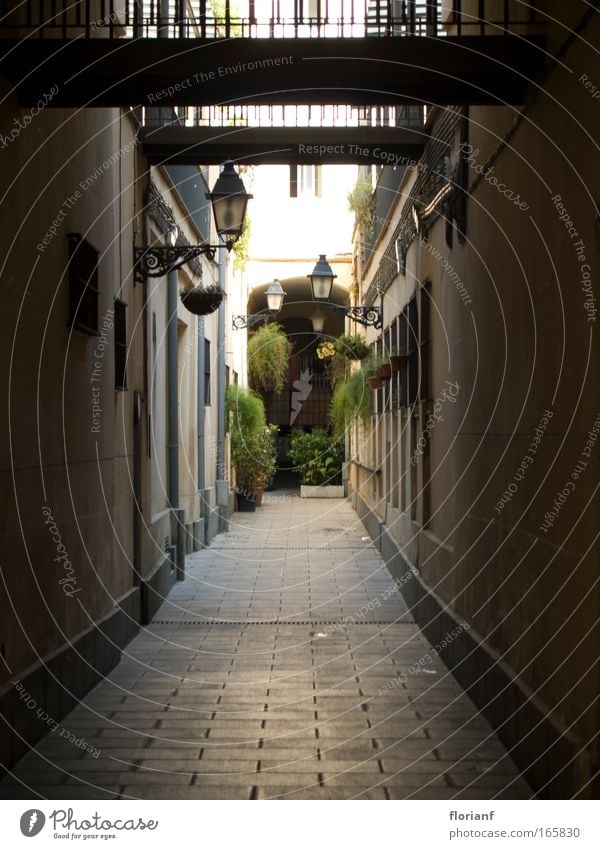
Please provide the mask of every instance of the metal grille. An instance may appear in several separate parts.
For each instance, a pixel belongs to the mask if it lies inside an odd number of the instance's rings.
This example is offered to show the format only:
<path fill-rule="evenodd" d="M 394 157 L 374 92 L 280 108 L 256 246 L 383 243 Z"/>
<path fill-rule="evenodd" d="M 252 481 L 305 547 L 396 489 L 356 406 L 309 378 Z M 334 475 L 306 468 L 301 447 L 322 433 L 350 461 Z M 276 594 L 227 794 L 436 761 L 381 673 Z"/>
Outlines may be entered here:
<path fill-rule="evenodd" d="M 305 13 L 302 2 L 289 3 L 273 0 L 261 16 L 256 16 L 254 0 L 242 1 L 243 13 L 234 12 L 230 0 L 224 0 L 222 11 L 216 11 L 207 0 L 73 0 L 26 0 L 22 4 L 11 0 L 1 0 L 2 31 L 20 30 L 22 35 L 30 33 L 40 38 L 95 38 L 101 35 L 111 38 L 261 38 L 284 39 L 291 38 L 436 37 L 444 37 L 448 34 L 471 35 L 522 33 L 524 28 L 540 22 L 536 0 L 517 4 L 492 0 L 480 0 L 475 10 L 472 3 L 464 12 L 462 0 L 455 0 L 450 10 L 441 0 L 319 0 L 313 14 Z"/>
<path fill-rule="evenodd" d="M 425 204 L 433 198 L 448 181 L 444 165 L 444 159 L 449 154 L 461 116 L 460 108 L 448 107 L 434 126 L 431 139 L 427 144 L 419 163 L 417 178 L 404 204 L 399 222 L 389 240 L 365 297 L 366 304 L 373 304 L 378 294 L 386 291 L 397 273 L 396 252 L 396 241 L 400 240 L 401 244 L 407 248 L 415 237 L 414 226 L 412 220 L 412 208 L 415 203 Z"/>

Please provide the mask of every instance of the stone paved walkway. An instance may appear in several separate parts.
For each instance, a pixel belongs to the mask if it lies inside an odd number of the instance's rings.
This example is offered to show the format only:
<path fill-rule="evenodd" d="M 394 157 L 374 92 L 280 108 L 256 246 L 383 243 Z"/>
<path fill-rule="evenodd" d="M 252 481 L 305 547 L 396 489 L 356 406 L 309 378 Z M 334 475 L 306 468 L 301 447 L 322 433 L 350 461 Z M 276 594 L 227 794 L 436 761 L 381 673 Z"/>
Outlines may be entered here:
<path fill-rule="evenodd" d="M 122 662 L 61 724 L 99 753 L 89 753 L 51 733 L 22 761 L 0 787 L 2 797 L 87 798 L 260 799 L 266 798 L 369 799 L 529 798 L 530 791 L 490 728 L 437 657 L 408 614 L 390 574 L 351 508 L 343 501 L 303 500 L 275 492 L 255 514 L 235 514 L 230 533 L 218 537 L 211 547 L 187 558 L 187 579 L 175 587 L 150 625 L 131 643 Z"/>

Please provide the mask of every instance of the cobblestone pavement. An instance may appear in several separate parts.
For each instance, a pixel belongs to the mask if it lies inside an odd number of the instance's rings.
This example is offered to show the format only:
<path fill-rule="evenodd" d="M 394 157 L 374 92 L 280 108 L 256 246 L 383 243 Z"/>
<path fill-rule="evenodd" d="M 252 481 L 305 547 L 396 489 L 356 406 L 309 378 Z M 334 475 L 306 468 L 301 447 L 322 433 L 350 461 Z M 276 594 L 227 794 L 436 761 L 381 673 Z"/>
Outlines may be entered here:
<path fill-rule="evenodd" d="M 187 579 L 175 587 L 153 620 L 130 645 L 122 661 L 61 724 L 83 742 L 76 745 L 52 732 L 22 760 L 0 789 L 2 797 L 85 798 L 259 799 L 270 798 L 341 799 L 454 799 L 529 798 L 530 791 L 499 741 L 415 625 L 381 557 L 348 504 L 339 500 L 303 500 L 274 493 L 255 514 L 235 514 L 229 533 L 215 538 L 211 547 L 187 558 Z"/>

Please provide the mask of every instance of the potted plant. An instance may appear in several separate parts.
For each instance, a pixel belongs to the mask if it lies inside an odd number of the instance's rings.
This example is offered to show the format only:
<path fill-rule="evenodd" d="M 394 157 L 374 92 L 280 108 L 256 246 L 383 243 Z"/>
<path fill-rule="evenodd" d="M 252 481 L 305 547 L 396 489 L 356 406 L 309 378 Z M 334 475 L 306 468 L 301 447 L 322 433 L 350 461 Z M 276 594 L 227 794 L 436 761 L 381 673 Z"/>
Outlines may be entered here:
<path fill-rule="evenodd" d="M 240 512 L 255 512 L 257 504 L 257 486 L 255 458 L 257 443 L 254 439 L 246 439 L 244 447 L 236 457 L 236 494 L 237 510 Z"/>
<path fill-rule="evenodd" d="M 357 369 L 345 380 L 341 381 L 335 386 L 330 404 L 329 415 L 334 434 L 339 437 L 356 418 L 366 424 L 372 414 L 373 408 L 373 397 L 367 384 L 367 377 L 364 369 Z"/>
<path fill-rule="evenodd" d="M 376 375 L 381 381 L 386 381 L 390 379 L 392 374 L 392 370 L 391 363 L 388 361 L 380 363 L 377 367 Z"/>
<path fill-rule="evenodd" d="M 184 290 L 180 293 L 180 297 L 183 304 L 189 311 L 197 315 L 207 315 L 213 313 L 220 305 L 224 297 L 224 292 L 218 285 L 212 285 L 207 287 L 198 286 Z"/>
<path fill-rule="evenodd" d="M 338 339 L 336 343 L 336 351 L 343 356 L 349 359 L 361 360 L 367 357 L 370 352 L 370 347 L 362 336 L 355 334 L 342 334 Z"/>
<path fill-rule="evenodd" d="M 333 342 L 328 340 L 320 343 L 316 350 L 317 357 L 322 360 L 331 359 L 335 355 L 336 351 L 336 346 Z"/>
<path fill-rule="evenodd" d="M 228 386 L 226 397 L 226 410 L 229 420 L 232 463 L 236 472 L 236 486 L 237 510 L 245 512 L 254 511 L 256 507 L 256 499 L 255 488 L 260 468 L 258 461 L 262 454 L 261 436 L 266 426 L 264 405 L 262 399 L 254 392 L 236 385 Z"/>
<path fill-rule="evenodd" d="M 370 177 L 364 175 L 359 177 L 353 189 L 347 196 L 348 207 L 350 211 L 354 212 L 356 224 L 370 234 L 373 230 L 373 219 L 374 193 Z"/>
<path fill-rule="evenodd" d="M 265 489 L 267 489 L 276 469 L 276 463 L 277 451 L 275 439 L 278 429 L 276 425 L 266 425 L 258 437 L 257 443 L 255 475 L 254 480 L 254 489 L 256 496 L 256 505 L 261 506 Z"/>
<path fill-rule="evenodd" d="M 370 356 L 363 362 L 361 370 L 367 382 L 372 389 L 380 389 L 383 385 L 383 380 L 378 373 L 379 366 L 384 362 L 380 356 L 375 356 L 372 351 Z"/>
<path fill-rule="evenodd" d="M 292 349 L 292 345 L 280 324 L 272 323 L 263 326 L 250 337 L 247 348 L 248 374 L 253 387 L 268 392 L 281 392 L 285 386 Z"/>
<path fill-rule="evenodd" d="M 341 485 L 342 467 L 344 459 L 344 448 L 343 441 L 338 438 L 332 438 L 324 429 L 318 428 L 309 433 L 297 431 L 291 435 L 289 454 L 294 463 L 294 470 L 299 474 L 301 485 L 301 497 L 343 497 L 343 486 Z"/>
<path fill-rule="evenodd" d="M 393 348 L 390 357 L 390 363 L 393 374 L 396 374 L 405 364 L 407 360 L 407 354 L 400 354 L 397 348 Z"/>

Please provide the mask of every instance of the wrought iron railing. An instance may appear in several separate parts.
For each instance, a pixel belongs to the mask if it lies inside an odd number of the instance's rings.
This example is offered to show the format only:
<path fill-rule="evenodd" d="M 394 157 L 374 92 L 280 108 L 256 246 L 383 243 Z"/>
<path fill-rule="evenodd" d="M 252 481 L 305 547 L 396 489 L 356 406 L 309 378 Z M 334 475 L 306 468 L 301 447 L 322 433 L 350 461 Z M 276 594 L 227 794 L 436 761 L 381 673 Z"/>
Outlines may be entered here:
<path fill-rule="evenodd" d="M 529 32 L 543 23 L 543 0 L 238 0 L 172 0 L 21 0 L 0 0 L 0 38 L 31 36 L 45 38 L 191 38 L 214 39 L 243 38 L 341 38 L 403 36 L 444 37 L 448 35 L 494 35 Z"/>
<path fill-rule="evenodd" d="M 342 105 L 218 105 L 198 107 L 146 107 L 141 114 L 141 123 L 148 128 L 167 126 L 213 128 L 276 128 L 280 127 L 315 128 L 365 128 L 369 127 L 414 128 L 423 127 L 425 122 L 425 107 L 421 105 L 360 106 Z"/>

